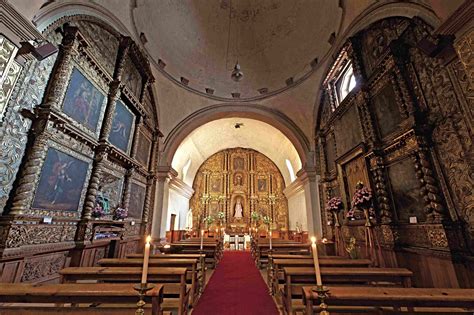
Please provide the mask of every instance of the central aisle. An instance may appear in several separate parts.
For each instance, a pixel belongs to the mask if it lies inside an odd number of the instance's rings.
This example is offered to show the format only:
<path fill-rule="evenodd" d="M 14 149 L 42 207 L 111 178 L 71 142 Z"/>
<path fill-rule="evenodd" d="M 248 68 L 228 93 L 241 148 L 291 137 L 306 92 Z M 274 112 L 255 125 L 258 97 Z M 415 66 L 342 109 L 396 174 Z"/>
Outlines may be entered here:
<path fill-rule="evenodd" d="M 267 287 L 249 252 L 237 251 L 225 251 L 222 259 L 218 265 L 197 305 L 191 315 L 268 315 L 279 314 L 276 306 L 271 296 L 269 295 Z"/>

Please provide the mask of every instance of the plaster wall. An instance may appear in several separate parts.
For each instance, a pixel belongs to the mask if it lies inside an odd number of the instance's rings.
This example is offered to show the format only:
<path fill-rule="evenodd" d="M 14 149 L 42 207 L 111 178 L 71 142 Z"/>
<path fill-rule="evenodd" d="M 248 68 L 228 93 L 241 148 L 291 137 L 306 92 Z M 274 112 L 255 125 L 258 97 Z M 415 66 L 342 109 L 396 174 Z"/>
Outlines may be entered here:
<path fill-rule="evenodd" d="M 306 203 L 305 192 L 302 190 L 288 198 L 289 216 L 289 230 L 296 230 L 296 224 L 298 223 L 302 225 L 303 232 L 308 230 L 307 218 L 306 207 Z"/>
<path fill-rule="evenodd" d="M 168 208 L 168 214 L 166 220 L 166 230 L 169 231 L 170 227 L 171 214 L 176 214 L 176 219 L 174 229 L 177 230 L 181 230 L 185 229 L 186 225 L 186 221 L 187 213 L 189 209 L 189 198 L 183 195 L 178 191 L 170 187 L 169 193 Z"/>

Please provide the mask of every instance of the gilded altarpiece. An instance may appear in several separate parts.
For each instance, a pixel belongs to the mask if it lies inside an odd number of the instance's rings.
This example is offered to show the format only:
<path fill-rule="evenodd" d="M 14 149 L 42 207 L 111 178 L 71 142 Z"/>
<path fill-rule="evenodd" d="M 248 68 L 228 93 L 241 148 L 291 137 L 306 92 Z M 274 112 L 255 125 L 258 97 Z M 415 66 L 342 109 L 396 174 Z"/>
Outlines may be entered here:
<path fill-rule="evenodd" d="M 253 223 L 251 217 L 252 213 L 256 212 L 263 216 L 271 217 L 275 229 L 282 230 L 288 230 L 288 203 L 286 198 L 283 194 L 284 180 L 279 170 L 273 162 L 264 155 L 252 149 L 238 148 L 233 148 L 218 152 L 207 159 L 200 167 L 193 184 L 194 194 L 190 202 L 193 213 L 194 228 L 199 228 L 199 224 L 205 216 L 216 216 L 218 212 L 225 212 L 224 223 L 229 230 L 247 230 Z"/>

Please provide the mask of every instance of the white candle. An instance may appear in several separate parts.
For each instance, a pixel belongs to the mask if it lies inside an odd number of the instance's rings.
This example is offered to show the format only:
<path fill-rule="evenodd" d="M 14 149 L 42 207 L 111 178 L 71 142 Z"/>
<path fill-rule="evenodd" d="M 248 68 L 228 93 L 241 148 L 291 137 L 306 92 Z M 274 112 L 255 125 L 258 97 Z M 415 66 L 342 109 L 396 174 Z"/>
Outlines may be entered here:
<path fill-rule="evenodd" d="M 201 230 L 201 235 L 200 246 L 200 250 L 203 250 L 203 242 L 204 230 Z"/>
<path fill-rule="evenodd" d="M 146 239 L 146 243 L 145 248 L 143 265 L 142 276 L 141 284 L 145 284 L 147 283 L 147 277 L 149 261 L 150 249 L 151 236 L 148 236 Z"/>
<path fill-rule="evenodd" d="M 272 250 L 272 231 L 269 232 L 270 242 L 270 250 Z"/>
<path fill-rule="evenodd" d="M 316 237 L 312 237 L 311 239 L 312 243 L 312 248 L 314 265 L 317 283 L 318 286 L 322 286 L 322 284 L 320 268 L 318 255 L 316 243 Z"/>

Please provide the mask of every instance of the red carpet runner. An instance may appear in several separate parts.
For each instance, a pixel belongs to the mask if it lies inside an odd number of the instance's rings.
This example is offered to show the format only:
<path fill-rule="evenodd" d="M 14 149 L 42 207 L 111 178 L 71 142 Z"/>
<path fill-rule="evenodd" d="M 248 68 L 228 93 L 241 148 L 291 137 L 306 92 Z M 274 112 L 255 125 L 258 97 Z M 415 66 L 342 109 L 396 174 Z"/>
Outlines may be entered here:
<path fill-rule="evenodd" d="M 199 300 L 197 305 L 191 315 L 278 315 L 279 313 L 266 285 L 249 252 L 230 251 L 226 251 Z"/>

